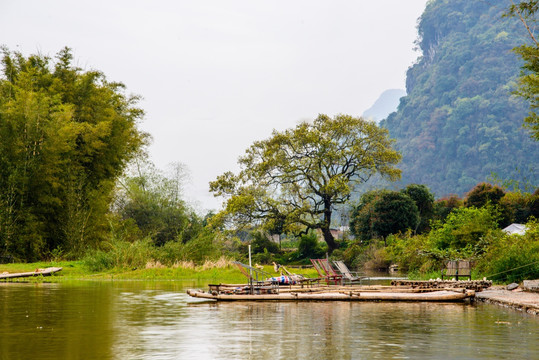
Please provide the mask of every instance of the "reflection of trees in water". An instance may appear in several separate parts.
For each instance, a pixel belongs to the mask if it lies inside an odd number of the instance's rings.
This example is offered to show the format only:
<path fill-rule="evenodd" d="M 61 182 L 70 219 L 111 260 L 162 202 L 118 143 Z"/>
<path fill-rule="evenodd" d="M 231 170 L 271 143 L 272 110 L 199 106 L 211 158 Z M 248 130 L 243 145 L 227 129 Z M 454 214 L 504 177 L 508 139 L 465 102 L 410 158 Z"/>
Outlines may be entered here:
<path fill-rule="evenodd" d="M 0 359 L 109 359 L 113 357 L 111 351 L 113 342 L 111 327 L 110 287 L 103 287 L 83 285 L 49 284 L 6 284 L 10 286 L 2 289 L 0 299 Z"/>
<path fill-rule="evenodd" d="M 535 317 L 526 317 L 519 313 L 486 305 L 368 302 L 313 302 L 255 303 L 251 302 L 186 304 L 187 295 L 173 283 L 118 282 L 110 283 L 97 282 L 78 285 L 18 284 L 0 285 L 0 359 L 23 358 L 61 359 L 76 358 L 109 359 L 182 358 L 211 359 L 309 359 L 466 358 L 484 358 L 515 359 L 536 357 L 536 335 L 539 330 L 539 323 Z"/>
<path fill-rule="evenodd" d="M 470 323 L 475 322 L 474 308 L 461 304 L 331 302 L 292 302 L 288 303 L 229 303 L 217 305 L 221 313 L 218 320 L 223 334 L 237 334 L 226 338 L 236 343 L 235 348 L 248 350 L 255 358 L 328 359 L 373 358 L 397 358 L 430 353 L 435 354 L 436 349 L 429 350 L 431 345 L 438 343 L 443 345 L 451 335 L 448 331 L 447 323 L 459 323 L 465 313 L 470 313 L 463 317 Z M 472 329 L 468 327 L 464 332 L 471 336 Z"/>

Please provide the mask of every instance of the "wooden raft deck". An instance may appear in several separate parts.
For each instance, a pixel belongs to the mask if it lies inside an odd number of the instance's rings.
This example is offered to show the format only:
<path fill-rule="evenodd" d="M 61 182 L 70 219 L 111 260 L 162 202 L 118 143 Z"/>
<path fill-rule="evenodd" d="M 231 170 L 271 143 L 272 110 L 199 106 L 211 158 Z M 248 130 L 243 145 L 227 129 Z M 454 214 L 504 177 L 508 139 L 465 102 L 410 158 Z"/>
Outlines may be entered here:
<path fill-rule="evenodd" d="M 323 289 L 319 291 L 290 291 L 277 293 L 259 294 L 226 294 L 213 292 L 205 292 L 198 290 L 188 290 L 187 294 L 193 297 L 221 301 L 396 301 L 419 302 L 452 302 L 461 301 L 475 296 L 475 291 L 463 289 L 452 289 L 424 292 L 426 291 L 414 292 L 403 289 L 393 291 L 389 289 L 377 291 L 336 289 L 332 290 Z"/>

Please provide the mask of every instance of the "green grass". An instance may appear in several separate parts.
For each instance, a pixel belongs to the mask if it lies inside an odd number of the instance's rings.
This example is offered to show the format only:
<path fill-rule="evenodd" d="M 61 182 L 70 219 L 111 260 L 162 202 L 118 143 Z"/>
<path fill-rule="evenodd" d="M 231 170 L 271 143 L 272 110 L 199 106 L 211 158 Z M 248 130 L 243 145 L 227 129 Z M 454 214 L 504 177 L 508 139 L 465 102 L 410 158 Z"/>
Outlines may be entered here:
<path fill-rule="evenodd" d="M 11 273 L 26 272 L 32 272 L 39 268 L 56 267 L 63 267 L 62 271 L 49 277 L 23 278 L 7 280 L 10 281 L 35 281 L 58 282 L 76 280 L 154 280 L 187 281 L 193 280 L 211 283 L 246 283 L 247 279 L 238 269 L 236 266 L 228 265 L 222 267 L 204 268 L 202 266 L 185 268 L 183 267 L 160 267 L 127 269 L 125 268 L 115 268 L 101 272 L 92 272 L 86 267 L 82 261 L 57 261 L 53 262 L 48 262 L 5 264 L 0 264 L 0 273 L 7 272 Z M 307 277 L 316 277 L 317 275 L 313 269 L 293 269 L 292 272 L 302 274 Z M 274 276 L 278 275 L 273 270 L 273 266 L 265 266 L 263 270 Z"/>

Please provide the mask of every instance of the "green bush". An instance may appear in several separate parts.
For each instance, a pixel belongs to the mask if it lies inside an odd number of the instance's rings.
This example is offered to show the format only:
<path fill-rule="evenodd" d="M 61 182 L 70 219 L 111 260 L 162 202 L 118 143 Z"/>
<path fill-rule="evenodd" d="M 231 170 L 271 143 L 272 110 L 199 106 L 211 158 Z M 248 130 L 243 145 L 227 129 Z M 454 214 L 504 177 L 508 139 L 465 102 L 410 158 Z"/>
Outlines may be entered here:
<path fill-rule="evenodd" d="M 372 241 L 365 247 L 361 257 L 361 261 L 363 269 L 368 270 L 372 270 L 383 271 L 388 269 L 391 263 L 391 259 L 388 250 L 384 245 L 383 241 Z"/>
<path fill-rule="evenodd" d="M 253 238 L 251 242 L 251 249 L 253 254 L 268 252 L 274 254 L 279 253 L 279 245 L 272 241 L 262 232 L 256 232 L 253 234 Z"/>
<path fill-rule="evenodd" d="M 300 241 L 298 247 L 298 254 L 300 258 L 310 259 L 313 258 L 320 258 L 324 257 L 328 247 L 323 246 L 326 244 L 319 243 L 317 233 L 312 231 L 307 234 L 300 237 Z"/>
<path fill-rule="evenodd" d="M 482 237 L 490 230 L 496 229 L 499 215 L 498 211 L 494 207 L 487 206 L 480 208 L 459 208 L 454 210 L 449 214 L 444 223 L 438 222 L 433 223 L 433 228 L 429 234 L 429 238 L 432 248 L 441 250 L 446 249 L 462 249 L 468 246 L 475 247 Z"/>
<path fill-rule="evenodd" d="M 490 279 L 502 282 L 518 282 L 525 279 L 534 279 L 539 278 L 539 225 L 535 219 L 527 223 L 528 230 L 525 235 L 507 235 L 500 231 L 491 233 L 486 240 L 489 244 L 484 253 L 477 264 L 477 268 L 480 273 Z"/>
<path fill-rule="evenodd" d="M 207 260 L 218 260 L 223 254 L 221 241 L 213 231 L 205 230 L 193 239 L 182 246 L 179 250 L 179 260 L 192 261 L 196 263 L 202 263 Z"/>
<path fill-rule="evenodd" d="M 156 255 L 156 259 L 153 259 L 158 261 L 164 265 L 171 266 L 182 259 L 182 249 L 186 246 L 180 241 L 170 241 L 159 247 L 155 248 Z"/>
<path fill-rule="evenodd" d="M 258 253 L 252 256 L 252 259 L 253 263 L 258 264 L 270 264 L 273 260 L 274 262 L 274 258 L 273 254 L 268 251 L 266 247 L 262 253 Z"/>
<path fill-rule="evenodd" d="M 360 256 L 362 253 L 362 248 L 359 244 L 358 242 L 354 242 L 346 248 L 343 252 L 343 260 L 347 266 L 351 269 L 358 269 L 360 265 L 360 260 L 361 260 Z"/>
<path fill-rule="evenodd" d="M 82 261 L 84 266 L 88 268 L 89 271 L 94 272 L 98 272 L 107 270 L 113 268 L 113 263 L 112 258 L 109 253 L 101 250 L 95 250 L 86 254 Z"/>
<path fill-rule="evenodd" d="M 149 239 L 137 240 L 139 241 L 130 242 L 118 240 L 114 240 L 104 244 L 104 249 L 101 249 L 89 251 L 83 259 L 83 263 L 92 271 L 101 271 L 113 268 L 135 268 L 145 266 L 147 262 L 155 258 L 155 249 L 152 245 Z"/>

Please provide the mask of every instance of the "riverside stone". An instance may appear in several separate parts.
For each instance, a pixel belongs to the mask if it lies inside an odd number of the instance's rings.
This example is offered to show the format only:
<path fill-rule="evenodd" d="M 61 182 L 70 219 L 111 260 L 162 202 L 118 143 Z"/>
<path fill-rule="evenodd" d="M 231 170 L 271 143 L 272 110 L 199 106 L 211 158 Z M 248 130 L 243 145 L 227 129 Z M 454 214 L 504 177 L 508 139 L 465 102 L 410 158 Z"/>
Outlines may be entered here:
<path fill-rule="evenodd" d="M 524 290 L 528 291 L 539 292 L 539 279 L 537 280 L 524 280 L 523 282 L 523 286 Z"/>
<path fill-rule="evenodd" d="M 507 290 L 514 290 L 518 288 L 519 286 L 520 285 L 516 283 L 512 283 L 506 286 Z"/>

